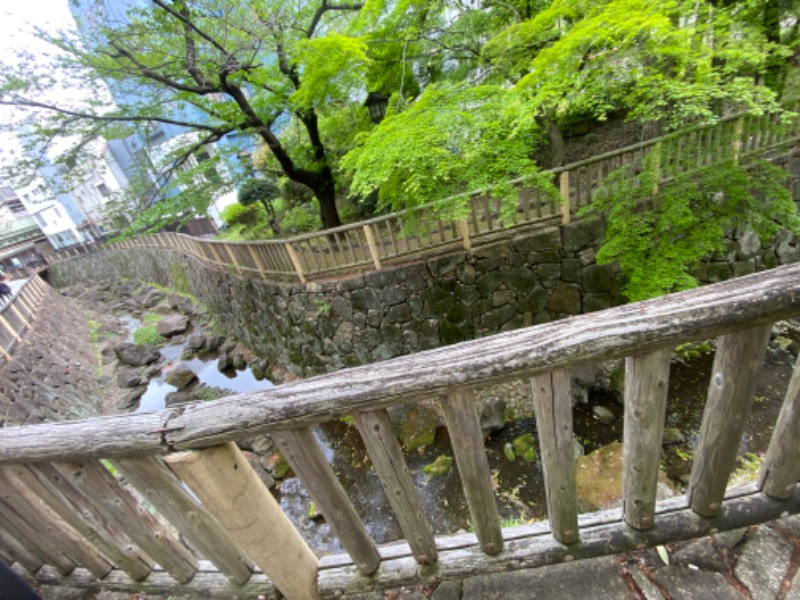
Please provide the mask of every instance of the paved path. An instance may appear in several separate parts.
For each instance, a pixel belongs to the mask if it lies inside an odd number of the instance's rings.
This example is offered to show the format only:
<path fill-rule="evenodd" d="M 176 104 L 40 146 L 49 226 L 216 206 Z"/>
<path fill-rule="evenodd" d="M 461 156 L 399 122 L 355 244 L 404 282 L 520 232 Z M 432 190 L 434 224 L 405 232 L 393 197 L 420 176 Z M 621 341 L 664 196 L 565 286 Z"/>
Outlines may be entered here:
<path fill-rule="evenodd" d="M 625 555 L 586 560 L 530 570 L 479 576 L 441 583 L 437 586 L 406 588 L 348 596 L 354 600 L 527 600 L 531 599 L 634 600 L 800 600 L 800 516 L 793 516 L 766 524 L 719 534 L 707 538 L 668 545 L 665 549 L 669 565 L 663 561 L 656 549 L 643 550 Z"/>

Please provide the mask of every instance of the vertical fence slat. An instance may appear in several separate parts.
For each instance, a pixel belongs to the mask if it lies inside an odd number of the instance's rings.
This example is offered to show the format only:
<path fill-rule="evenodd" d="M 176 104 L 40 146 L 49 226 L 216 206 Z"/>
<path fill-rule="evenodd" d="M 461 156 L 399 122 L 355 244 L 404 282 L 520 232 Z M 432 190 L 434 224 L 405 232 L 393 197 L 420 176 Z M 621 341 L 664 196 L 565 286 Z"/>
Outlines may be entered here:
<path fill-rule="evenodd" d="M 48 543 L 56 545 L 54 550 L 59 551 L 78 564 L 88 569 L 94 576 L 103 579 L 113 568 L 113 564 L 69 525 L 54 511 L 40 500 L 35 493 L 22 483 L 8 478 L 4 469 L 0 474 L 0 498 L 15 515 L 18 521 L 23 522 L 36 529 L 37 534 L 47 538 Z"/>
<path fill-rule="evenodd" d="M 424 515 L 424 510 L 405 461 L 387 411 L 381 410 L 356 415 L 357 424 L 371 460 L 384 488 L 386 495 L 417 562 L 421 564 L 433 564 L 438 560 L 434 537 L 430 526 Z"/>
<path fill-rule="evenodd" d="M 38 525 L 32 526 L 24 521 L 17 515 L 0 499 L 0 529 L 5 531 L 20 543 L 27 552 L 33 555 L 39 560 L 56 568 L 60 574 L 66 576 L 76 568 L 76 563 L 61 552 L 54 540 L 41 531 Z"/>
<path fill-rule="evenodd" d="M 494 555 L 502 551 L 503 542 L 499 516 L 494 495 L 490 471 L 484 447 L 484 441 L 473 393 L 470 388 L 452 391 L 442 403 L 450 439 L 454 441 L 452 447 L 471 517 L 481 548 L 486 554 Z"/>
<path fill-rule="evenodd" d="M 765 493 L 774 498 L 781 499 L 788 498 L 794 490 L 800 474 L 800 357 L 798 357 L 771 440 L 759 477 L 759 485 Z"/>
<path fill-rule="evenodd" d="M 174 578 L 181 583 L 190 581 L 197 569 L 197 562 L 186 549 L 163 528 L 149 512 L 140 509 L 138 503 L 128 490 L 122 487 L 108 470 L 100 462 L 89 461 L 81 463 L 53 463 L 56 470 L 87 497 L 91 505 L 101 512 L 147 554 L 166 570 Z"/>
<path fill-rule="evenodd" d="M 772 325 L 764 325 L 755 328 L 721 336 L 718 340 L 698 446 L 687 493 L 692 510 L 701 515 L 711 517 L 719 514 L 729 476 L 733 470 L 739 445 L 750 410 L 755 389 L 757 373 L 763 362 Z"/>
<path fill-rule="evenodd" d="M 543 468 L 548 515 L 554 538 L 566 545 L 578 540 L 577 502 L 572 407 L 569 371 L 558 370 L 531 378 L 531 386 Z"/>
<path fill-rule="evenodd" d="M 186 451 L 169 455 L 163 458 L 172 471 L 190 487 L 206 508 L 230 534 L 236 542 L 289 600 L 318 599 L 316 581 L 318 562 L 311 550 L 291 523 L 236 445 L 229 443 L 198 451 Z"/>
<path fill-rule="evenodd" d="M 625 402 L 623 459 L 623 509 L 625 521 L 634 528 L 641 530 L 652 528 L 654 522 L 656 494 L 665 416 L 671 353 L 670 349 L 663 349 L 645 355 L 628 357 L 626 363 L 624 398 Z"/>
<path fill-rule="evenodd" d="M 146 456 L 122 458 L 113 461 L 140 493 L 196 548 L 236 585 L 244 584 L 249 578 L 253 570 L 253 564 L 239 549 L 230 536 L 208 512 L 205 508 L 194 501 L 173 474 L 158 458 Z"/>
<path fill-rule="evenodd" d="M 376 571 L 380 562 L 380 556 L 362 521 L 315 439 L 311 428 L 273 430 L 272 437 L 308 492 L 360 572 L 366 575 Z"/>
<path fill-rule="evenodd" d="M 295 270 L 295 271 L 299 278 L 301 283 L 305 284 L 307 281 L 303 267 L 297 254 L 291 244 L 292 243 L 286 242 L 285 247 L 286 251 Z"/>
<path fill-rule="evenodd" d="M 379 253 L 371 225 L 364 225 L 363 229 L 371 257 L 376 270 L 381 270 L 382 267 Z"/>
<path fill-rule="evenodd" d="M 9 564 L 14 561 L 18 562 L 30 572 L 35 572 L 44 564 L 42 560 L 30 552 L 16 539 L 8 532 L 0 526 L 0 545 L 10 559 Z"/>
<path fill-rule="evenodd" d="M 135 581 L 145 578 L 151 571 L 153 564 L 132 545 L 129 539 L 121 535 L 106 523 L 98 520 L 97 516 L 85 497 L 63 480 L 50 465 L 40 464 L 38 465 L 17 465 L 4 468 L 10 478 L 15 478 L 37 494 L 40 499 L 45 502 L 65 521 L 112 560 Z"/>

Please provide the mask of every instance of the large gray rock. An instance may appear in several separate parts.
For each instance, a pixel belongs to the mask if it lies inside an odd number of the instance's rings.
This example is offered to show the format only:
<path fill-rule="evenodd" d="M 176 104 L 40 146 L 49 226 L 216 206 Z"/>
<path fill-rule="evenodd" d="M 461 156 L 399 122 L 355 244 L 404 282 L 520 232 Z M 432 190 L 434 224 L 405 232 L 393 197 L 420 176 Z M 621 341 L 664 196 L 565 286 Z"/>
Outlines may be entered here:
<path fill-rule="evenodd" d="M 166 316 L 159 321 L 156 326 L 156 329 L 159 334 L 165 337 L 170 337 L 185 332 L 188 328 L 189 322 L 189 318 L 184 315 L 175 314 Z"/>
<path fill-rule="evenodd" d="M 142 379 L 140 375 L 137 371 L 130 369 L 121 369 L 117 374 L 117 385 L 122 388 L 133 388 L 142 384 Z"/>
<path fill-rule="evenodd" d="M 133 343 L 123 342 L 118 344 L 114 347 L 114 351 L 120 363 L 126 366 L 137 367 L 147 365 L 157 361 L 160 357 L 160 352 L 152 346 L 135 344 Z"/>
<path fill-rule="evenodd" d="M 168 372 L 165 378 L 165 382 L 176 387 L 179 391 L 184 389 L 197 378 L 196 374 L 189 368 L 183 365 L 179 365 L 172 370 Z"/>

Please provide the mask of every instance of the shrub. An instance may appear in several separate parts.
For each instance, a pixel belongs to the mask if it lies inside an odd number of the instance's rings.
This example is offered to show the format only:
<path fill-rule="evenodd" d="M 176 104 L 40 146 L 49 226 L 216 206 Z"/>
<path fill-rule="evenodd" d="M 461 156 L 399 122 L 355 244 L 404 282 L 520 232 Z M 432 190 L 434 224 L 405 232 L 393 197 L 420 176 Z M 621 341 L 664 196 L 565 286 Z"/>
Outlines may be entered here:
<path fill-rule="evenodd" d="M 149 324 L 141 327 L 136 330 L 133 335 L 133 339 L 134 343 L 142 345 L 156 345 L 164 341 L 166 339 L 157 332 L 156 324 Z"/>

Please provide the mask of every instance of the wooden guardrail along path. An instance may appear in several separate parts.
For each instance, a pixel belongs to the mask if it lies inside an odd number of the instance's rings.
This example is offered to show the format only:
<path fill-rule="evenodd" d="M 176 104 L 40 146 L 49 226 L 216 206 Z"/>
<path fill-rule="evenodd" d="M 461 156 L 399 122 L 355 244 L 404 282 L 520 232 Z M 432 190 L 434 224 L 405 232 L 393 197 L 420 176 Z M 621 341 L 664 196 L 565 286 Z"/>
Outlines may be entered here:
<path fill-rule="evenodd" d="M 737 490 L 726 490 L 773 322 L 800 315 L 800 265 L 796 264 L 681 293 L 484 338 L 205 403 L 191 403 L 162 410 L 32 426 L 0 428 L 0 560 L 17 562 L 39 581 L 147 593 L 187 593 L 201 590 L 214 598 L 282 592 L 289 599 L 330 598 L 359 591 L 538 565 L 620 552 L 770 520 L 783 514 L 800 512 L 800 447 L 795 436 L 800 423 L 800 363 L 795 368 L 758 482 Z M 532 525 L 501 529 L 473 389 L 486 384 L 523 377 L 531 382 L 549 519 Z M 584 363 L 626 357 L 623 510 L 581 515 L 577 509 L 569 371 Z M 475 533 L 434 537 L 388 419 L 387 408 L 422 398 L 439 398 L 455 455 Z M 665 390 L 669 375 L 669 353 L 678 343 L 717 338 L 717 349 L 695 462 L 687 495 L 656 504 L 655 490 L 664 424 Z M 312 425 L 352 414 L 406 540 L 377 547 L 313 437 Z M 348 553 L 319 559 L 303 540 L 233 442 L 270 433 Z M 109 472 L 109 464 L 125 476 L 126 486 Z M 138 504 L 144 497 L 160 518 Z"/>
<path fill-rule="evenodd" d="M 43 298 L 46 285 L 38 275 L 34 275 L 29 279 L 12 299 L 0 307 L 0 354 L 5 362 L 10 362 L 11 354 L 16 345 L 21 342 L 23 336 L 31 327 L 36 317 Z"/>
<path fill-rule="evenodd" d="M 162 233 L 138 237 L 104 246 L 109 249 L 126 249 L 144 247 L 172 249 L 192 256 L 208 264 L 243 276 L 267 279 L 298 279 L 303 283 L 312 278 L 328 276 L 349 270 L 379 270 L 389 263 L 448 248 L 470 249 L 476 244 L 514 228 L 560 217 L 562 223 L 569 223 L 575 212 L 591 203 L 592 195 L 615 170 L 626 167 L 633 178 L 640 172 L 645 157 L 652 152 L 658 175 L 656 187 L 722 160 L 737 160 L 754 155 L 778 153 L 800 139 L 800 120 L 782 124 L 780 114 L 727 116 L 715 125 L 702 126 L 650 140 L 562 167 L 545 173 L 545 179 L 555 180 L 559 202 L 553 199 L 553 194 L 537 187 L 535 176 L 509 182 L 518 192 L 517 209 L 503 218 L 503 200 L 491 197 L 491 189 L 468 193 L 456 198 L 467 199 L 467 217 L 454 222 L 439 216 L 439 207 L 446 207 L 453 198 L 341 227 L 280 240 L 241 242 L 200 239 L 174 233 Z"/>

